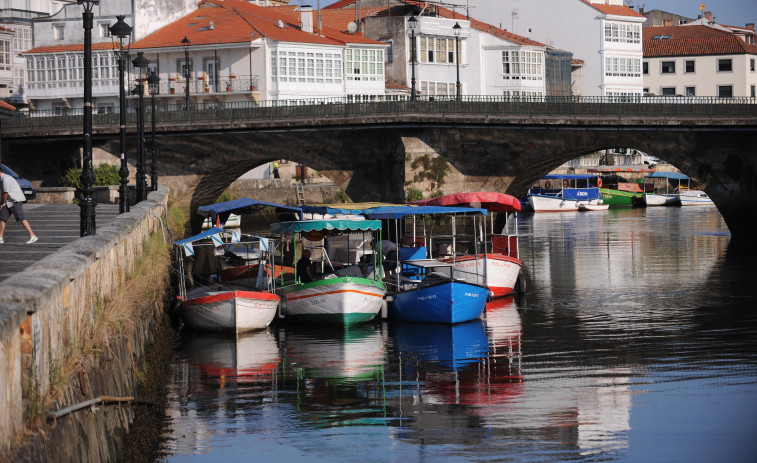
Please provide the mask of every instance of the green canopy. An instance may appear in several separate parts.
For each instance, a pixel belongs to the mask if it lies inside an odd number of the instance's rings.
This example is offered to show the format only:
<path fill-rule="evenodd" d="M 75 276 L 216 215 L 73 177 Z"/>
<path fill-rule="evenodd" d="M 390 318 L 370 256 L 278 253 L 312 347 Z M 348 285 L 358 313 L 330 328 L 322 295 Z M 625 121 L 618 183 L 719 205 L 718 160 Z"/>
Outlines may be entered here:
<path fill-rule="evenodd" d="M 275 234 L 282 233 L 289 233 L 310 232 L 314 231 L 323 232 L 327 232 L 335 230 L 354 231 L 381 230 L 381 220 L 360 220 L 338 219 L 324 219 L 322 220 L 310 220 L 283 222 L 275 223 L 271 225 L 271 232 Z"/>

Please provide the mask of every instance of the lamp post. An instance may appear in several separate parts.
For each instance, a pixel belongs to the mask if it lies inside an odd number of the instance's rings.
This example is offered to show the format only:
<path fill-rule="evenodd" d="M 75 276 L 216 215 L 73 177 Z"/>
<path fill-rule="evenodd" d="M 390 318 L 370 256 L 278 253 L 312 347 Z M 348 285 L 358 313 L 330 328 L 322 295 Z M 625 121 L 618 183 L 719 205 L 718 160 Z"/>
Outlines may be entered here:
<path fill-rule="evenodd" d="M 152 152 L 151 163 L 151 190 L 156 192 L 158 188 L 157 165 L 156 134 L 156 109 L 155 96 L 158 90 L 160 79 L 154 70 L 147 79 L 148 84 L 151 95 L 151 132 L 152 136 L 151 145 Z"/>
<path fill-rule="evenodd" d="M 455 42 L 456 50 L 455 48 L 456 66 L 456 70 L 457 74 L 456 81 L 456 100 L 461 102 L 461 93 L 460 70 L 460 58 L 459 37 L 461 33 L 461 27 L 457 21 L 453 28 L 455 38 Z"/>
<path fill-rule="evenodd" d="M 124 16 L 117 16 L 117 22 L 110 27 L 111 36 L 118 39 L 118 47 L 119 91 L 120 135 L 120 155 L 121 163 L 119 171 L 120 180 L 119 197 L 119 213 L 129 212 L 130 208 L 128 194 L 128 179 L 129 173 L 126 155 L 126 105 L 125 74 L 127 63 L 126 43 L 131 34 L 132 28 L 124 20 Z"/>
<path fill-rule="evenodd" d="M 415 76 L 416 54 L 415 31 L 418 21 L 415 16 L 411 16 L 408 20 L 408 24 L 411 31 L 411 97 L 411 101 L 416 101 L 416 80 Z"/>
<path fill-rule="evenodd" d="M 83 108 L 83 155 L 81 180 L 83 185 L 83 197 L 80 203 L 80 236 L 87 236 L 96 234 L 96 202 L 92 196 L 95 177 L 92 161 L 92 49 L 93 7 L 99 4 L 99 0 L 76 0 L 78 4 L 84 7 L 83 17 L 84 39 L 84 58 L 83 69 L 84 73 Z"/>
<path fill-rule="evenodd" d="M 189 48 L 190 40 L 185 36 L 181 42 L 184 48 L 185 58 L 185 109 L 190 111 L 190 100 L 189 81 L 190 77 L 189 60 Z"/>
<path fill-rule="evenodd" d="M 149 60 L 145 58 L 143 52 L 138 52 L 136 58 L 132 61 L 132 65 L 138 70 L 137 83 L 135 91 L 138 96 L 137 127 L 137 169 L 136 184 L 137 202 L 142 201 L 147 199 L 147 189 L 144 164 L 145 160 L 144 131 L 144 84 L 143 71 L 149 64 Z"/>

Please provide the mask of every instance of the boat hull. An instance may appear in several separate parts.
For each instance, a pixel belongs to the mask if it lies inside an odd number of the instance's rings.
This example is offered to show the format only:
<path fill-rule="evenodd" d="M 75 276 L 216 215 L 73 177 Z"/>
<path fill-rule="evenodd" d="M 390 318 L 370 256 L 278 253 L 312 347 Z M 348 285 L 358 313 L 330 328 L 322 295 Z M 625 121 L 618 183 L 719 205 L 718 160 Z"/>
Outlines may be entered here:
<path fill-rule="evenodd" d="M 677 195 L 673 194 L 645 194 L 644 198 L 645 202 L 648 207 L 661 206 L 675 206 L 681 204 L 680 200 Z"/>
<path fill-rule="evenodd" d="M 370 279 L 351 277 L 338 277 L 282 288 L 278 290 L 285 303 L 282 312 L 286 319 L 291 321 L 333 325 L 350 325 L 371 320 L 378 314 L 381 309 L 386 290 L 383 284 Z"/>
<path fill-rule="evenodd" d="M 621 190 L 600 188 L 600 192 L 603 198 L 603 204 L 606 204 L 613 208 L 618 207 L 635 207 L 639 205 L 643 205 L 643 193 L 635 193 Z"/>
<path fill-rule="evenodd" d="M 702 191 L 698 190 L 687 190 L 679 193 L 679 199 L 682 206 L 713 206 L 714 202 L 710 199 L 708 195 Z"/>
<path fill-rule="evenodd" d="M 389 307 L 389 318 L 403 321 L 441 323 L 453 324 L 478 319 L 484 311 L 489 289 L 485 287 L 464 282 L 447 280 L 446 281 L 393 294 Z"/>
<path fill-rule="evenodd" d="M 220 332 L 233 332 L 240 333 L 264 329 L 269 325 L 275 316 L 280 302 L 279 296 L 267 292 L 234 290 L 230 291 L 217 291 L 204 289 L 189 292 L 186 299 L 182 301 L 182 318 L 185 324 L 197 330 Z"/>
<path fill-rule="evenodd" d="M 487 253 L 484 259 L 484 254 L 456 257 L 454 263 L 456 272 L 455 277 L 469 283 L 487 286 L 494 297 L 502 297 L 511 294 L 515 286 L 522 267 L 522 262 L 518 259 L 500 254 Z M 451 263 L 453 259 L 449 258 L 442 261 Z"/>
<path fill-rule="evenodd" d="M 610 206 L 607 204 L 583 204 L 579 206 L 579 211 L 603 211 L 608 210 Z"/>

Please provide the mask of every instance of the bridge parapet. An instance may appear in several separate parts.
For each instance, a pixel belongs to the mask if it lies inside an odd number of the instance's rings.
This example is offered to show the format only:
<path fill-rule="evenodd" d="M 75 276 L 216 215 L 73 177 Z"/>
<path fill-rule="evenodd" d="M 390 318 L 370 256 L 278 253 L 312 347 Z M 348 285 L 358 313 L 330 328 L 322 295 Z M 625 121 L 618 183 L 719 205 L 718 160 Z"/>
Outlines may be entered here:
<path fill-rule="evenodd" d="M 224 102 L 195 104 L 191 110 L 184 110 L 181 105 L 157 105 L 155 116 L 156 126 L 159 132 L 201 132 L 211 130 L 232 130 L 242 128 L 266 128 L 302 126 L 370 125 L 395 123 L 464 124 L 511 124 L 625 126 L 641 125 L 684 126 L 716 125 L 753 126 L 757 117 L 757 99 L 749 98 L 734 99 L 712 98 L 659 98 L 630 101 L 616 98 L 574 98 L 524 99 L 485 97 L 469 97 L 463 101 L 444 99 L 408 101 L 349 102 L 339 99 L 299 101 L 289 106 L 280 102 Z M 32 112 L 3 122 L 4 138 L 21 138 L 76 135 L 80 133 L 83 122 L 81 114 L 58 115 L 42 112 Z M 119 124 L 119 113 L 93 115 L 93 134 L 118 136 Z M 127 130 L 135 130 L 136 112 L 131 106 L 127 115 Z M 151 125 L 152 117 L 149 106 L 146 110 L 146 125 Z"/>

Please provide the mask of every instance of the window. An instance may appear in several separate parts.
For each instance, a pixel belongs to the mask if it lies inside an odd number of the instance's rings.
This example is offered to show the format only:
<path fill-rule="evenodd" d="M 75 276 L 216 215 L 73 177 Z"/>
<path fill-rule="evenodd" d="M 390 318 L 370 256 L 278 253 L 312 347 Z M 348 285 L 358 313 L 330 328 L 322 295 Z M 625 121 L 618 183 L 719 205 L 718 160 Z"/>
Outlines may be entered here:
<path fill-rule="evenodd" d="M 649 73 L 649 63 L 645 61 L 644 63 L 643 61 L 643 73 L 644 75 L 648 75 Z"/>
<path fill-rule="evenodd" d="M 446 38 L 420 37 L 420 47 L 421 51 L 420 56 L 420 61 L 426 63 L 455 63 L 455 56 L 454 51 L 455 47 L 453 39 Z"/>
<path fill-rule="evenodd" d="M 393 62 L 393 41 L 388 41 L 384 43 L 386 43 L 389 45 L 386 49 L 386 62 L 391 63 Z"/>
<path fill-rule="evenodd" d="M 363 49 L 351 49 L 347 48 L 345 55 L 345 61 L 346 77 L 348 81 L 385 81 L 384 70 L 384 55 L 383 50 Z"/>
<path fill-rule="evenodd" d="M 347 73 L 351 76 L 351 80 L 375 80 L 377 71 L 376 66 L 379 54 L 381 59 L 381 77 L 383 81 L 383 50 L 346 49 L 344 54 L 328 51 L 290 51 L 286 50 L 272 51 L 271 62 L 272 67 L 277 66 L 276 71 L 271 71 L 277 82 L 304 82 L 325 84 L 342 83 L 342 74 L 343 62 Z"/>
<path fill-rule="evenodd" d="M 502 51 L 502 68 L 505 80 L 543 80 L 543 53 L 536 51 L 527 51 Z"/>
<path fill-rule="evenodd" d="M 636 43 L 640 43 L 641 37 L 641 26 L 635 24 L 617 23 L 606 21 L 604 34 L 605 38 L 605 42 Z"/>
<path fill-rule="evenodd" d="M 728 58 L 730 59 L 718 59 L 717 62 L 718 68 L 718 72 L 732 72 L 732 59 Z"/>
<path fill-rule="evenodd" d="M 12 62 L 11 61 L 11 40 L 0 40 L 0 70 L 10 71 Z"/>
<path fill-rule="evenodd" d="M 686 60 L 685 63 L 685 73 L 694 73 L 695 71 L 695 61 L 693 60 Z"/>
<path fill-rule="evenodd" d="M 683 19 L 679 19 L 678 21 L 678 25 L 681 25 L 686 24 L 686 20 Z"/>
<path fill-rule="evenodd" d="M 718 97 L 723 98 L 732 98 L 733 96 L 733 86 L 731 85 L 720 85 L 722 86 L 718 86 Z"/>
<path fill-rule="evenodd" d="M 661 64 L 661 73 L 664 74 L 675 74 L 675 61 L 662 61 Z"/>
<path fill-rule="evenodd" d="M 751 98 L 755 98 L 757 96 L 756 93 L 756 87 L 755 85 L 751 85 L 750 90 L 750 94 Z"/>
<path fill-rule="evenodd" d="M 696 96 L 696 88 L 692 86 L 688 86 L 686 87 L 685 88 L 685 96 L 690 97 Z"/>
<path fill-rule="evenodd" d="M 755 72 L 755 59 L 750 59 L 750 70 L 751 72 Z"/>
<path fill-rule="evenodd" d="M 615 57 L 607 56 L 605 59 L 605 75 L 608 76 L 633 77 L 640 77 L 641 67 L 641 60 L 637 58 L 623 57 Z"/>
<path fill-rule="evenodd" d="M 662 87 L 661 92 L 662 96 L 675 96 L 676 94 L 676 87 Z"/>
<path fill-rule="evenodd" d="M 110 37 L 110 31 L 109 26 L 111 26 L 107 23 L 99 23 L 99 29 L 100 37 L 105 38 Z"/>
<path fill-rule="evenodd" d="M 65 28 L 64 25 L 54 25 L 53 28 L 54 39 L 57 40 L 64 40 L 65 37 L 64 32 Z"/>

